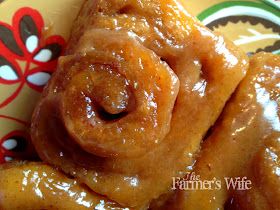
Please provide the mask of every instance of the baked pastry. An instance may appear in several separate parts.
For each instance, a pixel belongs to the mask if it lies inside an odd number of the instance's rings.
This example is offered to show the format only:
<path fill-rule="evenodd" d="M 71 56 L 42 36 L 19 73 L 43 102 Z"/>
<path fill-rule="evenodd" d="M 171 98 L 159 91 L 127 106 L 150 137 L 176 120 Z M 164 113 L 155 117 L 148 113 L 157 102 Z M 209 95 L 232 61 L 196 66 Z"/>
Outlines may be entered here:
<path fill-rule="evenodd" d="M 117 204 L 91 191 L 86 187 L 81 185 L 75 180 L 69 178 L 54 168 L 42 163 L 22 162 L 14 162 L 16 163 L 5 164 L 0 166 L 0 206 L 2 210 L 14 210 L 18 209 L 31 210 L 43 209 L 54 210 L 60 210 L 64 209 L 79 210 L 94 209 L 98 208 L 120 210 L 126 210 Z"/>
<path fill-rule="evenodd" d="M 173 175 L 183 177 L 193 164 L 195 155 L 199 149 L 200 143 L 208 129 L 214 124 L 228 99 L 244 76 L 248 67 L 246 55 L 231 43 L 203 26 L 183 8 L 177 0 L 149 0 L 145 1 L 125 0 L 86 0 L 74 25 L 68 48 L 64 57 L 60 58 L 57 70 L 52 77 L 33 115 L 31 132 L 34 145 L 42 160 L 60 169 L 86 185 L 92 190 L 128 207 L 147 207 L 151 200 L 170 190 Z"/>
<path fill-rule="evenodd" d="M 219 120 L 214 127 L 212 133 L 205 141 L 202 146 L 202 150 L 194 167 L 194 173 L 200 176 L 200 180 L 218 180 L 222 181 L 219 189 L 212 183 L 212 190 L 200 190 L 178 191 L 175 196 L 171 199 L 169 208 L 165 206 L 164 209 L 189 209 L 202 209 L 206 210 L 221 209 L 244 209 L 248 210 L 269 209 L 273 210 L 279 209 L 280 197 L 279 151 L 280 145 L 279 141 L 280 135 L 280 91 L 279 87 L 280 81 L 280 57 L 267 53 L 258 53 L 251 58 L 249 70 L 246 76 L 226 106 Z M 239 178 L 244 177 L 253 183 L 245 190 L 238 186 L 234 187 L 228 187 L 225 178 Z"/>

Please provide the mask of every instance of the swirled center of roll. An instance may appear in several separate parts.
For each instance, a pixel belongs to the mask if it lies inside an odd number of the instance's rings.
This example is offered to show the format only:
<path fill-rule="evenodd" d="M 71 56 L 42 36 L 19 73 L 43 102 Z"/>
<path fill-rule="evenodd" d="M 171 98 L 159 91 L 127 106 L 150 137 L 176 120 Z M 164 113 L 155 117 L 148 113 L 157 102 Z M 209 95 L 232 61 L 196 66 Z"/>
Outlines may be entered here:
<path fill-rule="evenodd" d="M 119 119 L 126 115 L 133 107 L 134 102 L 133 97 L 129 88 L 128 80 L 119 73 L 113 70 L 113 68 L 109 65 L 94 64 L 89 66 L 88 68 L 77 73 L 71 80 L 70 84 L 68 84 L 67 96 L 65 98 L 70 100 L 66 103 L 72 106 L 67 106 L 68 112 L 71 113 L 74 118 L 78 118 L 82 116 L 92 120 L 92 125 L 96 125 L 102 121 L 103 123 L 108 121 L 115 120 Z"/>
<path fill-rule="evenodd" d="M 155 148 L 164 138 L 169 131 L 172 111 L 179 87 L 178 79 L 172 70 L 165 64 L 152 52 L 141 45 L 135 38 L 123 33 L 115 33 L 113 37 L 110 31 L 104 30 L 97 30 L 95 31 L 89 31 L 81 38 L 77 52 L 72 55 L 66 56 L 60 60 L 59 67 L 59 71 L 64 80 L 60 81 L 61 91 L 59 102 L 60 115 L 71 139 L 89 153 L 103 157 L 138 157 L 146 152 Z"/>
<path fill-rule="evenodd" d="M 129 96 L 131 95 L 128 86 L 128 81 L 118 73 L 116 73 L 108 66 L 101 66 L 101 70 L 93 71 L 91 78 L 94 84 L 92 89 L 94 101 L 95 101 L 109 114 L 114 115 L 119 114 L 127 110 L 129 102 Z"/>

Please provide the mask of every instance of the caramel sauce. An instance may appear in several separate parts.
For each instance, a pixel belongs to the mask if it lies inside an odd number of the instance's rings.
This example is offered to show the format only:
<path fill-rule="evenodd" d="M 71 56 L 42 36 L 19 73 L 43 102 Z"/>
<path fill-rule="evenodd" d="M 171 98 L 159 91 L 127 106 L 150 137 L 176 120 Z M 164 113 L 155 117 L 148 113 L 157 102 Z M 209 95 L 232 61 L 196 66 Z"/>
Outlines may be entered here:
<path fill-rule="evenodd" d="M 68 178 L 63 174 L 57 170 L 43 163 L 14 163 L 1 166 L 0 171 L 0 205 L 1 209 L 7 209 L 11 210 L 22 209 L 30 209 L 34 210 L 41 209 L 57 210 L 66 209 L 77 210 L 92 209 L 125 210 L 129 210 L 129 208 L 124 208 L 102 196 L 96 194 L 84 186 L 79 184 L 76 180 Z"/>

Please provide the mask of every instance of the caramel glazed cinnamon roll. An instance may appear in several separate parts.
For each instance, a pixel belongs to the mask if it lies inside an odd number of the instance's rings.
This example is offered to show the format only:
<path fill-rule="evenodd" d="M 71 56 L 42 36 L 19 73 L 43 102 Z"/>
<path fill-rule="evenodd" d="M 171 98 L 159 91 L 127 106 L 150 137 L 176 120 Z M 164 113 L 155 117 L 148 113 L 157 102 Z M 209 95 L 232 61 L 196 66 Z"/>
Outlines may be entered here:
<path fill-rule="evenodd" d="M 92 190 L 126 207 L 148 208 L 150 202 L 171 189 L 172 177 L 183 177 L 193 163 L 203 137 L 216 120 L 229 97 L 245 74 L 248 66 L 246 55 L 240 51 L 230 42 L 208 30 L 187 12 L 177 0 L 149 0 L 145 1 L 133 0 L 86 0 L 74 24 L 71 38 L 65 56 L 61 57 L 56 71 L 45 89 L 33 116 L 31 132 L 33 142 L 41 159 L 58 168 Z"/>
<path fill-rule="evenodd" d="M 144 1 L 128 0 L 124 1 L 114 0 L 86 0 L 74 24 L 71 39 L 65 56 L 60 58 L 57 70 L 50 81 L 33 115 L 31 134 L 33 142 L 42 160 L 58 168 L 67 174 L 72 176 L 95 192 L 104 196 L 126 207 L 148 207 L 149 202 L 170 190 L 173 176 L 184 177 L 188 166 L 192 165 L 202 139 L 208 129 L 215 122 L 226 102 L 246 72 L 248 63 L 245 54 L 241 52 L 230 42 L 208 30 L 184 10 L 180 3 L 174 0 L 148 0 Z"/>
<path fill-rule="evenodd" d="M 201 180 L 221 180 L 220 188 L 216 188 L 214 185 L 206 185 L 210 190 L 198 190 L 182 191 L 178 190 L 174 196 L 160 209 L 181 210 L 195 210 L 199 209 L 208 210 L 216 210 L 220 209 L 231 210 L 280 210 L 280 196 L 280 90 L 280 56 L 267 53 L 258 53 L 251 58 L 249 71 L 226 106 L 221 116 L 215 125 L 212 133 L 205 141 L 202 145 L 202 149 L 195 165 L 193 173 L 199 174 Z M 225 178 L 237 178 L 240 177 L 246 177 L 250 184 L 246 190 L 240 185 L 237 187 L 227 185 Z"/>

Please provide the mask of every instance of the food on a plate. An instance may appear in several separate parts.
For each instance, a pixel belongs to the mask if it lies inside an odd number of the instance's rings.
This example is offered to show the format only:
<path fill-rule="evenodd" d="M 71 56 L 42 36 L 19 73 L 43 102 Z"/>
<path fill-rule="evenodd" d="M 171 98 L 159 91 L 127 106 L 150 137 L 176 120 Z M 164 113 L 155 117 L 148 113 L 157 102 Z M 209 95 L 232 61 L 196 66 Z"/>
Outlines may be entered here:
<path fill-rule="evenodd" d="M 211 190 L 201 190 L 179 191 L 172 201 L 168 209 L 192 210 L 201 209 L 205 210 L 222 209 L 241 209 L 247 210 L 268 209 L 279 209 L 280 197 L 280 172 L 279 174 L 280 165 L 279 159 L 280 151 L 280 56 L 264 53 L 260 53 L 253 56 L 250 61 L 250 66 L 247 74 L 225 108 L 220 118 L 214 127 L 212 133 L 203 143 L 201 152 L 194 167 L 195 174 L 200 175 L 200 180 L 222 180 L 221 189 L 215 189 L 214 185 Z M 228 188 L 224 178 L 236 178 L 239 177 L 245 177 L 253 183 L 250 186 L 251 190 L 241 190 Z"/>
<path fill-rule="evenodd" d="M 280 202 L 280 119 L 280 56 L 278 55 L 260 53 L 252 57 L 250 64 L 253 72 L 249 74 L 249 76 L 255 73 L 254 84 L 257 107 L 260 111 L 256 113 L 258 119 L 258 123 L 255 128 L 255 132 L 251 131 L 256 136 L 255 143 L 254 154 L 248 165 L 246 175 L 253 183 L 252 189 L 249 191 L 235 191 L 232 195 L 233 200 L 232 209 L 237 209 L 256 210 L 261 209 L 278 210 Z"/>
<path fill-rule="evenodd" d="M 54 210 L 60 210 L 64 209 L 71 210 L 101 209 L 128 210 L 128 208 L 124 208 L 117 204 L 93 192 L 86 187 L 79 184 L 76 180 L 67 177 L 62 173 L 52 167 L 42 163 L 35 163 L 14 162 L 16 163 L 5 164 L 0 166 L 0 210 L 14 210 L 18 209 L 31 210 L 43 209 Z"/>
<path fill-rule="evenodd" d="M 230 42 L 212 32 L 202 25 L 183 8 L 179 1 L 173 0 L 124 1 L 118 0 L 86 0 L 74 24 L 71 38 L 65 56 L 61 57 L 57 69 L 45 90 L 33 116 L 31 133 L 34 145 L 42 160 L 72 176 L 92 190 L 128 207 L 147 207 L 152 200 L 169 191 L 172 183 L 172 177 L 176 176 L 183 177 L 193 163 L 203 137 L 219 116 L 225 104 L 247 71 L 248 64 L 246 55 Z"/>
<path fill-rule="evenodd" d="M 32 141 L 40 157 L 44 162 L 30 163 L 26 162 L 6 164 L 0 167 L 0 209 L 146 209 L 183 210 L 242 209 L 250 210 L 267 209 L 278 210 L 280 201 L 280 165 L 279 161 L 280 149 L 280 115 L 279 111 L 280 97 L 280 56 L 260 52 L 250 59 L 250 68 L 247 56 L 229 41 L 210 31 L 189 14 L 177 0 L 149 0 L 145 1 L 131 0 L 86 0 L 74 24 L 66 53 L 59 60 L 57 69 L 45 89 L 33 115 L 31 130 Z M 210 180 L 210 189 L 205 189 L 174 190 L 174 178 L 182 179 L 188 177 L 188 171 L 199 175 L 199 180 Z M 227 184 L 225 179 L 244 177 L 252 182 L 247 190 L 239 190 Z M 219 185 L 214 181 L 223 181 Z"/>

